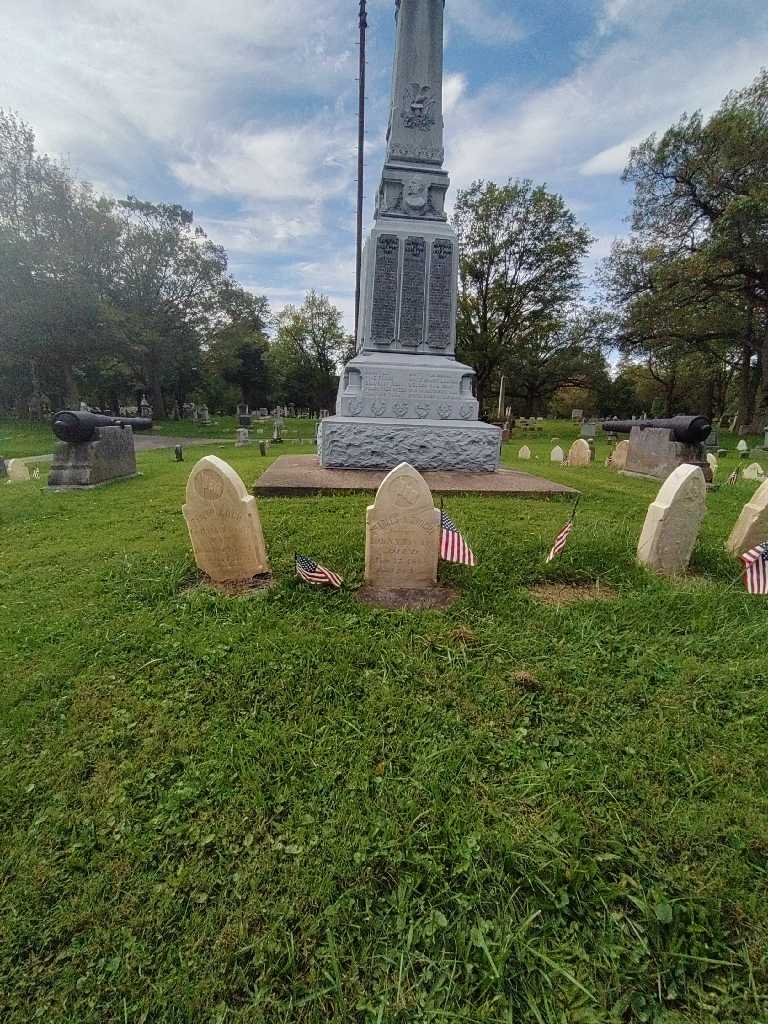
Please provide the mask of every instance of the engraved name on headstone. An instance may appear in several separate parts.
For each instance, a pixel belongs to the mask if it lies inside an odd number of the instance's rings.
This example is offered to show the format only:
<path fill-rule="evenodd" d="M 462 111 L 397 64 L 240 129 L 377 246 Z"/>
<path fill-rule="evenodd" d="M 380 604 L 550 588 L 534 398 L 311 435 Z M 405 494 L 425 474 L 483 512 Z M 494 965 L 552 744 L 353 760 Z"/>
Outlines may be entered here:
<path fill-rule="evenodd" d="M 188 527 L 197 565 L 215 582 L 240 582 L 270 571 L 255 498 L 249 496 L 241 479 L 232 467 L 216 456 L 206 456 L 198 461 L 188 479 L 183 513 Z"/>
<path fill-rule="evenodd" d="M 403 346 L 416 347 L 423 342 L 424 328 L 424 315 L 426 280 L 426 243 L 424 237 L 409 237 L 405 239 L 404 250 L 399 340 Z"/>
<path fill-rule="evenodd" d="M 432 243 L 429 277 L 429 295 L 427 340 L 429 347 L 438 349 L 449 348 L 453 341 L 451 337 L 453 297 L 451 291 L 453 256 L 453 242 L 449 239 L 437 238 Z"/>
<path fill-rule="evenodd" d="M 374 343 L 381 345 L 390 345 L 395 336 L 399 254 L 400 243 L 397 235 L 378 235 L 376 246 L 376 255 L 373 291 L 373 302 L 371 314 L 371 336 Z"/>
<path fill-rule="evenodd" d="M 386 476 L 378 489 L 374 504 L 367 509 L 366 522 L 366 553 L 365 580 L 373 586 L 385 589 L 425 589 L 435 585 L 437 577 L 440 525 L 440 511 L 433 506 L 432 495 L 424 478 L 409 464 L 403 462 Z"/>

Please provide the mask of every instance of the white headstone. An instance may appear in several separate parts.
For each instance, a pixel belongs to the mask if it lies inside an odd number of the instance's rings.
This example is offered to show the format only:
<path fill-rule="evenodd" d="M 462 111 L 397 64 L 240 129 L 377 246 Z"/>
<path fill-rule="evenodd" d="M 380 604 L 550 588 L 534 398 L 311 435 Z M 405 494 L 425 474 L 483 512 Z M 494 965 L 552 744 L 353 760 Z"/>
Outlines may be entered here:
<path fill-rule="evenodd" d="M 18 459 L 12 459 L 7 462 L 7 473 L 8 481 L 15 482 L 30 481 L 30 475 L 28 466 L 22 459 Z"/>
<path fill-rule="evenodd" d="M 748 443 L 742 438 L 737 445 L 737 450 L 740 454 L 744 455 L 744 454 L 748 453 L 749 449 Z"/>
<path fill-rule="evenodd" d="M 579 438 L 573 442 L 569 450 L 567 462 L 569 467 L 582 467 L 591 465 L 593 457 L 593 452 L 586 440 Z"/>
<path fill-rule="evenodd" d="M 676 468 L 662 485 L 654 502 L 650 505 L 637 549 L 637 558 L 640 563 L 657 572 L 666 575 L 675 575 L 686 572 L 706 508 L 706 484 L 703 472 L 698 466 L 684 464 Z"/>
<path fill-rule="evenodd" d="M 618 471 L 625 469 L 629 451 L 630 440 L 624 439 L 617 444 L 610 457 L 610 467 Z"/>
<path fill-rule="evenodd" d="M 558 463 L 563 463 L 565 460 L 565 452 L 559 445 L 554 447 L 551 451 L 550 456 L 550 461 Z"/>
<path fill-rule="evenodd" d="M 236 431 L 236 435 L 235 446 L 238 447 L 246 446 L 250 443 L 249 434 L 249 430 L 246 428 L 238 428 Z"/>
<path fill-rule="evenodd" d="M 519 449 L 518 458 L 522 460 L 530 460 L 531 456 L 531 450 L 526 444 Z"/>
<path fill-rule="evenodd" d="M 366 539 L 365 580 L 373 586 L 384 589 L 426 589 L 436 585 L 440 534 L 440 511 L 434 507 L 431 493 L 425 479 L 409 464 L 402 463 L 390 472 L 380 485 L 373 505 L 368 507 L 366 517 Z"/>
<path fill-rule="evenodd" d="M 713 477 L 713 479 L 716 474 L 718 469 L 719 464 L 717 458 L 713 453 L 709 452 L 706 456 L 707 461 L 711 468 Z"/>
<path fill-rule="evenodd" d="M 745 468 L 742 474 L 742 479 L 749 480 L 761 481 L 765 479 L 765 474 L 762 467 L 759 463 L 755 462 Z"/>
<path fill-rule="evenodd" d="M 232 467 L 216 456 L 207 456 L 198 461 L 187 480 L 186 502 L 183 508 L 198 567 L 216 582 L 239 582 L 269 572 L 269 565 L 255 498 L 249 495 L 241 479 Z"/>
<path fill-rule="evenodd" d="M 737 556 L 768 540 L 768 481 L 765 481 L 757 490 L 751 499 L 744 507 L 730 535 L 726 545 L 728 550 Z"/>

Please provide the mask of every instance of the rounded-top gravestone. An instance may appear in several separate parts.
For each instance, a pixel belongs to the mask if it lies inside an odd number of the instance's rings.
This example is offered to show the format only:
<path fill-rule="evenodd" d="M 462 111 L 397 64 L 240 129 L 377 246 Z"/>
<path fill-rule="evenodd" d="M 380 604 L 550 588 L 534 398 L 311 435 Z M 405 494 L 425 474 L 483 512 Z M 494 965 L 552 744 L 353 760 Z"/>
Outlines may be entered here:
<path fill-rule="evenodd" d="M 518 458 L 522 460 L 531 460 L 531 450 L 526 444 L 519 449 Z"/>
<path fill-rule="evenodd" d="M 573 442 L 569 450 L 567 462 L 569 467 L 582 467 L 589 466 L 593 459 L 593 452 L 586 440 L 579 438 Z"/>
<path fill-rule="evenodd" d="M 198 461 L 189 476 L 186 491 L 186 502 L 183 508 L 197 564 L 201 570 L 217 583 L 241 582 L 269 572 L 269 564 L 255 498 L 249 495 L 241 479 L 232 467 L 216 456 L 206 456 Z"/>
<path fill-rule="evenodd" d="M 706 482 L 703 472 L 698 466 L 684 464 L 674 470 L 661 487 L 655 500 L 649 507 L 637 550 L 637 561 L 658 573 L 671 576 L 684 573 L 688 566 L 706 508 Z"/>
<path fill-rule="evenodd" d="M 768 479 L 757 490 L 751 499 L 744 507 L 727 541 L 727 549 L 733 554 L 737 556 L 768 540 Z"/>
<path fill-rule="evenodd" d="M 431 492 L 424 478 L 410 464 L 402 463 L 386 476 L 379 487 L 373 505 L 368 507 L 366 517 L 366 538 L 365 581 L 373 587 L 384 589 L 424 589 L 436 586 L 440 535 L 440 511 L 434 507 Z"/>

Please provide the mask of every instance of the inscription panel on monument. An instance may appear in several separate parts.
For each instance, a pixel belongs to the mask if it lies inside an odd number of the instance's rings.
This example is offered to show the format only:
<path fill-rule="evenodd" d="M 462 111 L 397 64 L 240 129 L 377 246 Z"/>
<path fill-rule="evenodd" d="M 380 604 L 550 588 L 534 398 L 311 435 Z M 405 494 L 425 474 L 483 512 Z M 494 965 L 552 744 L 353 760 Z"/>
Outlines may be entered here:
<path fill-rule="evenodd" d="M 390 394 L 394 391 L 396 382 L 394 374 L 384 371 L 372 371 L 364 373 L 363 382 L 363 391 L 378 394 Z"/>
<path fill-rule="evenodd" d="M 407 379 L 407 393 L 409 397 L 444 398 L 458 398 L 458 382 L 456 377 L 450 374 L 430 373 L 410 373 Z"/>
<path fill-rule="evenodd" d="M 405 239 L 404 252 L 399 339 L 403 346 L 416 347 L 422 343 L 424 335 L 424 314 L 426 283 L 426 243 L 424 237 L 409 237 Z"/>
<path fill-rule="evenodd" d="M 442 349 L 451 347 L 453 343 L 452 332 L 452 321 L 453 299 L 452 291 L 453 267 L 453 241 L 439 238 L 433 241 L 432 245 L 429 275 L 429 301 L 427 321 L 427 342 L 429 347 Z"/>
<path fill-rule="evenodd" d="M 379 235 L 377 239 L 371 317 L 371 339 L 375 345 L 390 345 L 395 337 L 399 256 L 400 242 L 397 235 Z"/>

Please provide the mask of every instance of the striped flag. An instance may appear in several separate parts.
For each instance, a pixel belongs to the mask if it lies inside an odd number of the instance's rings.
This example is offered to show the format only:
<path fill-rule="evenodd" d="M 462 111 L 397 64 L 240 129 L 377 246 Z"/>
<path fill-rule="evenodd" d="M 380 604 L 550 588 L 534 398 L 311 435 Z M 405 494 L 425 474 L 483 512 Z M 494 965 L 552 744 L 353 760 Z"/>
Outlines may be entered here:
<path fill-rule="evenodd" d="M 440 558 L 444 561 L 462 564 L 469 566 L 476 566 L 475 556 L 458 530 L 454 522 L 441 510 Z"/>
<path fill-rule="evenodd" d="M 574 518 L 573 514 L 557 536 L 549 553 L 546 559 L 546 564 L 550 562 L 563 551 L 567 543 L 568 538 L 574 527 Z"/>
<path fill-rule="evenodd" d="M 742 469 L 738 468 L 731 473 L 727 479 L 727 485 L 734 485 L 738 482 L 740 475 Z"/>
<path fill-rule="evenodd" d="M 341 588 L 343 578 L 305 556 L 295 553 L 295 560 L 296 573 L 303 580 L 308 583 L 315 585 L 329 584 L 336 588 Z"/>
<path fill-rule="evenodd" d="M 768 542 L 753 548 L 740 556 L 744 566 L 743 577 L 748 594 L 768 595 Z"/>

